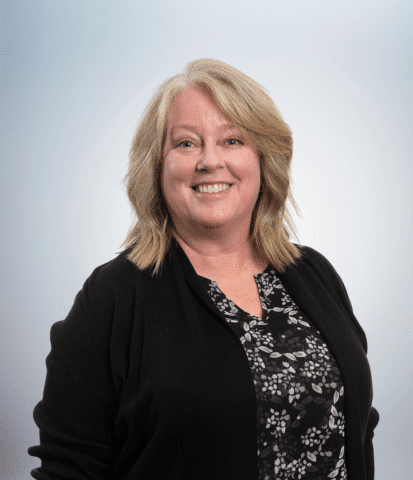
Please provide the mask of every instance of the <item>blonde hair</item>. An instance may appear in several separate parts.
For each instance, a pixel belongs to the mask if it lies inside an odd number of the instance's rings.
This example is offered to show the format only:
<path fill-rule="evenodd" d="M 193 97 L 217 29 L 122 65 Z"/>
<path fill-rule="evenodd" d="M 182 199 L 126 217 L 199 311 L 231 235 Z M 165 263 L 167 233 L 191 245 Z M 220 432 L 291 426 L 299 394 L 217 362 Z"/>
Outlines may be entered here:
<path fill-rule="evenodd" d="M 166 135 L 168 113 L 174 97 L 183 89 L 193 86 L 200 86 L 207 89 L 219 107 L 242 133 L 256 150 L 260 158 L 261 176 L 261 188 L 252 216 L 250 232 L 250 241 L 256 254 L 280 271 L 300 257 L 301 253 L 297 245 L 290 242 L 290 233 L 298 240 L 295 226 L 286 203 L 290 201 L 299 217 L 300 213 L 291 191 L 290 174 L 293 146 L 292 133 L 269 95 L 261 85 L 237 69 L 221 61 L 210 59 L 199 59 L 189 63 L 183 71 L 162 83 L 147 106 L 142 116 L 131 145 L 129 169 L 123 180 L 129 200 L 133 208 L 134 220 L 123 243 L 124 250 L 131 249 L 127 256 L 140 269 L 153 268 L 153 275 L 159 270 L 170 246 L 172 238 L 172 222 L 162 195 L 160 177 L 163 147 Z"/>

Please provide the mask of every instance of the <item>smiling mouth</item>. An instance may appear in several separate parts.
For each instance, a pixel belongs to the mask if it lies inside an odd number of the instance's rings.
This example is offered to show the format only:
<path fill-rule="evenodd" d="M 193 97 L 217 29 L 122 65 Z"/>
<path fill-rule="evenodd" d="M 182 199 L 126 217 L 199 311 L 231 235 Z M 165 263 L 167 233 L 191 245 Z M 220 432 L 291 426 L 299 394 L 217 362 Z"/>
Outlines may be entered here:
<path fill-rule="evenodd" d="M 218 193 L 223 191 L 226 190 L 231 187 L 231 184 L 210 184 L 208 185 L 198 185 L 194 187 L 192 187 L 196 192 L 201 193 Z"/>

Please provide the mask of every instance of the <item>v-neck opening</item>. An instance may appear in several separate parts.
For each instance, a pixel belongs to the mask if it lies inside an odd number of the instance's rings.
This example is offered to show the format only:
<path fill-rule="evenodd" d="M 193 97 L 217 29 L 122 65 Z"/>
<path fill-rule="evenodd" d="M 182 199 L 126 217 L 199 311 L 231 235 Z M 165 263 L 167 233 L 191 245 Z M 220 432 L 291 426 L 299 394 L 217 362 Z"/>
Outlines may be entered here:
<path fill-rule="evenodd" d="M 241 312 L 245 315 L 254 319 L 256 319 L 261 322 L 264 321 L 266 314 L 266 308 L 264 308 L 264 302 L 262 301 L 262 297 L 260 289 L 259 281 L 262 275 L 268 273 L 272 268 L 271 264 L 268 264 L 264 271 L 254 275 L 253 274 L 258 291 L 261 305 L 262 315 L 261 317 L 256 316 L 246 311 L 242 308 L 230 298 L 222 291 L 218 285 L 217 281 L 202 276 L 197 274 L 200 279 L 204 284 L 208 284 L 213 283 L 214 285 L 225 298 L 229 301 Z"/>

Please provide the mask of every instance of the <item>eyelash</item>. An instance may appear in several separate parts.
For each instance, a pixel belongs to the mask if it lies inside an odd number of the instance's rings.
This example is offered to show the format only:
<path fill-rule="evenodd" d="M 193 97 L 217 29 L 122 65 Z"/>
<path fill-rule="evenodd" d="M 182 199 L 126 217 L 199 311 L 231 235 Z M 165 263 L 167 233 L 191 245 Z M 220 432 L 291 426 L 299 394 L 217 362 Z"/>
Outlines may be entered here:
<path fill-rule="evenodd" d="M 236 138 L 229 138 L 224 141 L 227 142 L 233 140 L 239 142 L 237 143 L 242 145 L 243 143 L 242 141 Z M 192 141 L 188 140 L 183 140 L 179 142 L 178 141 L 177 147 L 181 146 L 184 143 L 193 143 Z M 232 144 L 231 146 L 233 146 Z"/>

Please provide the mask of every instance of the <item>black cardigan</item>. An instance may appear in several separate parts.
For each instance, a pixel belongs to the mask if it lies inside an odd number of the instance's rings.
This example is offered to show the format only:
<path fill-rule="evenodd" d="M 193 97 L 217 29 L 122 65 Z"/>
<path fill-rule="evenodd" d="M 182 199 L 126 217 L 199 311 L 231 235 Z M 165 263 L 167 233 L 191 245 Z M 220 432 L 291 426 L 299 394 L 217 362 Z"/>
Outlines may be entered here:
<path fill-rule="evenodd" d="M 95 269 L 75 298 L 74 305 L 65 320 L 54 323 L 51 329 L 51 351 L 46 360 L 47 372 L 43 398 L 35 407 L 33 415 L 40 432 L 40 445 L 28 448 L 29 455 L 41 457 L 42 466 L 31 471 L 33 477 L 40 480 L 111 479 L 126 480 L 171 479 L 257 480 L 257 416 L 255 391 L 248 361 L 241 342 L 207 294 L 185 253 L 174 239 L 159 276 L 152 277 L 148 271 L 141 271 L 126 258 L 127 251 Z M 278 274 L 287 291 L 317 327 L 337 361 L 344 382 L 346 463 L 349 480 L 370 480 L 374 479 L 373 434 L 380 416 L 372 406 L 372 379 L 366 355 L 367 345 L 365 334 L 354 316 L 346 290 L 339 276 L 325 257 L 309 247 L 303 247 L 299 263 Z"/>

